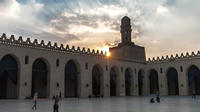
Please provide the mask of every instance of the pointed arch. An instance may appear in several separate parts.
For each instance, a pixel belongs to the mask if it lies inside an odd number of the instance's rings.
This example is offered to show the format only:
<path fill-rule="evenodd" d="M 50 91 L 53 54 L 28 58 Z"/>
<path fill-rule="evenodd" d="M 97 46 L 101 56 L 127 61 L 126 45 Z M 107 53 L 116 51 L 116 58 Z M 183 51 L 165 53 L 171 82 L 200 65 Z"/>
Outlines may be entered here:
<path fill-rule="evenodd" d="M 179 95 L 178 80 L 178 73 L 176 69 L 172 67 L 170 67 L 167 71 L 167 79 L 168 91 L 168 95 Z"/>
<path fill-rule="evenodd" d="M 200 85 L 199 87 L 200 83 L 200 72 L 199 68 L 195 65 L 191 65 L 188 69 L 187 73 L 188 77 L 188 82 L 189 92 L 190 96 L 194 91 L 197 95 L 200 95 Z"/>
<path fill-rule="evenodd" d="M 11 54 L 7 55 L 6 55 L 1 59 L 0 64 L 0 91 L 1 89 L 0 95 L 0 99 L 14 99 L 18 98 L 18 90 L 19 80 L 18 82 L 19 78 L 19 63 L 17 58 L 16 60 L 16 56 L 10 55 Z"/>
<path fill-rule="evenodd" d="M 47 60 L 43 58 L 38 58 L 33 62 L 32 67 L 32 89 L 31 93 L 33 97 L 34 93 L 38 93 L 38 97 L 41 98 L 47 98 L 49 95 L 49 71 L 50 67 L 49 69 L 49 64 Z"/>
<path fill-rule="evenodd" d="M 119 69 L 115 66 L 111 68 L 110 71 L 110 96 L 115 96 L 119 95 L 119 86 L 120 88 L 119 83 Z"/>
<path fill-rule="evenodd" d="M 66 63 L 65 68 L 65 97 L 79 97 L 79 92 L 80 92 L 79 88 L 80 78 L 79 74 L 80 72 L 80 67 L 79 63 L 75 60 L 70 60 Z"/>
<path fill-rule="evenodd" d="M 132 91 L 131 90 L 131 89 L 133 85 L 133 79 L 132 81 L 133 76 L 133 72 L 132 72 L 131 68 L 127 68 L 125 71 L 125 90 L 126 96 L 131 96 Z"/>
<path fill-rule="evenodd" d="M 102 67 L 98 64 L 97 64 L 93 66 L 92 71 L 92 94 L 95 96 L 102 96 L 103 94 L 103 71 Z"/>
<path fill-rule="evenodd" d="M 141 68 L 138 72 L 138 90 L 139 96 L 143 95 L 143 89 L 144 81 L 143 83 L 144 77 L 144 70 L 142 69 Z"/>
<path fill-rule="evenodd" d="M 149 78 L 150 82 L 150 94 L 155 94 L 158 90 L 159 92 L 159 86 L 158 73 L 155 69 L 151 69 L 150 72 Z"/>

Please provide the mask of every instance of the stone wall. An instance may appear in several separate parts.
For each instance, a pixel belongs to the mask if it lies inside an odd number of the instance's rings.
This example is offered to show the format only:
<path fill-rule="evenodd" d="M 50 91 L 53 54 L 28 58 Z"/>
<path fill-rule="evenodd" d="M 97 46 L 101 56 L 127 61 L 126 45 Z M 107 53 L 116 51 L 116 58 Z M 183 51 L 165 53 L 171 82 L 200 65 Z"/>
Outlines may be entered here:
<path fill-rule="evenodd" d="M 103 90 L 104 96 L 110 96 L 110 91 L 109 85 L 110 68 L 115 67 L 118 69 L 119 73 L 118 96 L 125 96 L 124 77 L 124 73 L 126 68 L 130 68 L 132 71 L 138 67 L 143 67 L 144 64 L 133 62 L 120 60 L 112 59 L 112 57 L 107 57 L 103 54 L 101 54 L 90 52 L 84 52 L 86 53 L 81 52 L 66 50 L 62 51 L 62 49 L 56 49 L 55 47 L 51 48 L 46 48 L 46 45 L 42 46 L 42 45 L 38 46 L 38 45 L 31 43 L 33 42 L 24 43 L 21 38 L 17 40 L 13 39 L 15 37 L 11 36 L 9 39 L 4 35 L 0 39 L 0 59 L 7 55 L 10 55 L 15 58 L 18 63 L 19 71 L 18 76 L 19 80 L 18 87 L 18 98 L 23 98 L 31 96 L 32 78 L 32 65 L 36 59 L 42 59 L 47 65 L 49 71 L 48 72 L 49 79 L 48 80 L 48 97 L 51 97 L 57 94 L 61 91 L 64 95 L 64 78 L 65 66 L 68 61 L 72 60 L 78 64 L 80 70 L 79 94 L 80 97 L 87 97 L 92 94 L 92 68 L 98 64 L 102 68 L 103 78 L 103 86 L 104 84 Z M 134 91 L 133 94 L 137 95 L 137 90 L 136 86 L 132 86 Z M 25 57 L 27 56 L 29 57 L 28 64 L 25 64 Z M 133 79 L 137 80 L 137 75 L 133 72 Z M 56 60 L 59 59 L 59 67 L 56 66 Z M 85 64 L 88 63 L 88 69 L 85 69 Z M 133 84 L 137 85 L 137 81 Z M 56 85 L 59 84 L 59 86 Z"/>
<path fill-rule="evenodd" d="M 125 96 L 125 73 L 126 69 L 129 69 L 132 77 L 131 80 L 131 95 L 138 95 L 138 73 L 141 69 L 143 77 L 143 82 L 142 95 L 149 95 L 149 78 L 150 70 L 154 69 L 158 72 L 159 82 L 159 89 L 161 95 L 168 95 L 167 79 L 166 76 L 168 69 L 172 67 L 176 69 L 178 73 L 179 95 L 189 95 L 188 88 L 188 69 L 192 64 L 200 68 L 200 62 L 199 53 L 193 53 L 179 56 L 162 58 L 157 60 L 153 59 L 146 62 L 134 61 L 129 60 L 117 59 L 111 56 L 107 57 L 102 53 L 98 53 L 94 51 L 90 52 L 90 50 L 86 51 L 84 50 L 80 51 L 79 48 L 72 47 L 71 49 L 65 48 L 59 47 L 51 46 L 51 47 L 47 44 L 35 44 L 38 42 L 29 42 L 29 38 L 25 43 L 21 37 L 16 40 L 13 35 L 8 39 L 5 34 L 0 38 L 0 59 L 7 55 L 14 57 L 18 64 L 18 71 L 19 69 L 18 78 L 18 83 L 16 89 L 18 98 L 22 99 L 31 96 L 32 78 L 32 68 L 33 64 L 36 59 L 41 59 L 47 64 L 48 72 L 48 85 L 47 89 L 49 98 L 57 94 L 61 91 L 64 95 L 64 85 L 65 69 L 66 63 L 71 60 L 77 64 L 79 71 L 78 78 L 79 76 L 78 89 L 78 97 L 87 97 L 92 94 L 92 68 L 97 64 L 101 69 L 102 76 L 101 91 L 105 97 L 110 97 L 110 71 L 113 67 L 116 69 L 118 77 L 118 83 L 117 96 Z M 27 56 L 29 57 L 27 65 L 25 63 L 25 58 Z M 59 66 L 55 65 L 57 60 L 59 60 Z M 86 62 L 88 67 L 86 68 Z"/>

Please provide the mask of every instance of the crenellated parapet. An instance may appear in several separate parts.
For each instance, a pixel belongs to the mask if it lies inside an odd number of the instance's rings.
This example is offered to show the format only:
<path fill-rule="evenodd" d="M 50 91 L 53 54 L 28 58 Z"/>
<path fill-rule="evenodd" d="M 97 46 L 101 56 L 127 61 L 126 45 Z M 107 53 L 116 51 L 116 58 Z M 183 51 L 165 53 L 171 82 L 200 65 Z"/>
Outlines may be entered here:
<path fill-rule="evenodd" d="M 84 48 L 83 48 L 72 46 L 71 49 L 69 45 L 64 46 L 63 44 L 58 45 L 55 41 L 55 43 L 51 43 L 49 40 L 49 42 L 45 44 L 45 42 L 46 41 L 42 40 L 40 42 L 36 39 L 35 38 L 32 42 L 30 38 L 25 39 L 27 40 L 22 40 L 24 39 L 20 36 L 17 40 L 12 34 L 10 38 L 7 38 L 6 34 L 4 32 L 3 34 L 0 38 L 0 44 L 8 45 L 11 46 L 15 46 L 27 48 L 31 48 L 45 50 L 57 52 L 68 53 L 73 53 L 89 55 L 94 56 L 104 56 L 107 54 L 102 52 L 104 51 L 98 51 L 100 50 L 95 51 L 93 48 L 91 51 L 89 47 L 87 50 Z"/>
<path fill-rule="evenodd" d="M 174 55 L 169 55 L 171 56 L 166 55 L 164 58 L 164 56 L 155 58 L 155 57 L 147 59 L 149 60 L 146 62 L 151 64 L 152 63 L 157 63 L 170 62 L 174 61 L 179 60 L 189 59 L 200 58 L 200 51 L 197 52 L 196 53 L 194 52 L 190 53 L 186 52 L 185 54 L 183 53 L 182 52 L 179 56 L 178 54 Z"/>

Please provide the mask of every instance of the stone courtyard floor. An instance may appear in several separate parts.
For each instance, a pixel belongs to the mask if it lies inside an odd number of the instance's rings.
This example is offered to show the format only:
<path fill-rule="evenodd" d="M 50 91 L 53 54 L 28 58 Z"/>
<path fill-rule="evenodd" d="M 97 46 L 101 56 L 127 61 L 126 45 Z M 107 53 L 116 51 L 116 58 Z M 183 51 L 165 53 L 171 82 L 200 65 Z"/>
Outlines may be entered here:
<path fill-rule="evenodd" d="M 96 98 L 88 99 L 80 98 L 82 99 L 71 98 L 62 100 L 60 105 L 59 112 L 200 112 L 200 97 L 196 99 L 191 99 L 191 97 L 182 97 L 172 96 L 170 97 L 161 97 L 161 103 L 152 103 L 154 104 L 149 103 L 149 101 L 150 97 L 117 97 L 109 98 L 98 99 Z M 52 100 L 46 99 L 39 99 L 38 105 L 39 103 L 38 109 L 35 111 L 31 109 L 32 107 L 33 101 L 31 100 L 0 100 L 0 112 L 53 112 L 52 106 L 54 102 Z"/>

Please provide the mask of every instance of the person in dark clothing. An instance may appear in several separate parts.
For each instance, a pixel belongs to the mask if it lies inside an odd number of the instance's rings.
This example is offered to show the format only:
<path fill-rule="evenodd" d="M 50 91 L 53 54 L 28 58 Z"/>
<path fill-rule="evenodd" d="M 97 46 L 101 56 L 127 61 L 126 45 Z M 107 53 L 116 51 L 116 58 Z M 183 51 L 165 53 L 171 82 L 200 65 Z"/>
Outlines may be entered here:
<path fill-rule="evenodd" d="M 154 98 L 151 98 L 150 101 L 150 103 L 155 103 Z"/>
<path fill-rule="evenodd" d="M 54 112 L 58 112 L 59 106 L 58 101 L 59 103 L 59 97 L 60 96 L 56 95 L 54 105 L 53 106 Z"/>
<path fill-rule="evenodd" d="M 160 97 L 158 95 L 156 98 L 157 103 L 160 103 Z"/>

